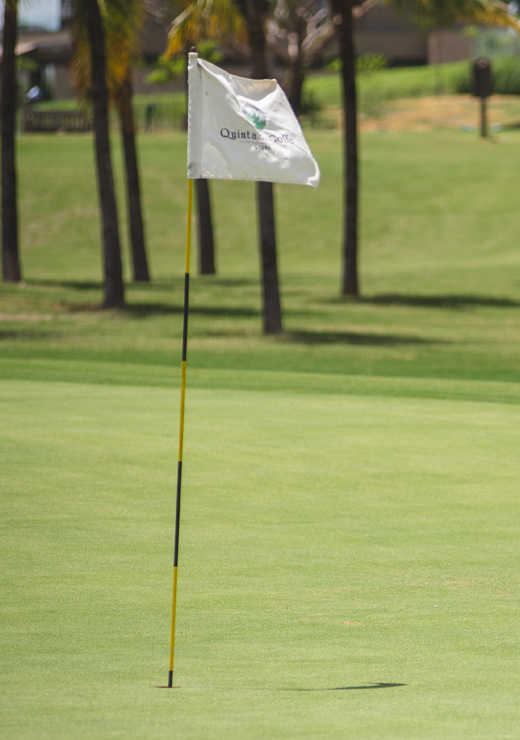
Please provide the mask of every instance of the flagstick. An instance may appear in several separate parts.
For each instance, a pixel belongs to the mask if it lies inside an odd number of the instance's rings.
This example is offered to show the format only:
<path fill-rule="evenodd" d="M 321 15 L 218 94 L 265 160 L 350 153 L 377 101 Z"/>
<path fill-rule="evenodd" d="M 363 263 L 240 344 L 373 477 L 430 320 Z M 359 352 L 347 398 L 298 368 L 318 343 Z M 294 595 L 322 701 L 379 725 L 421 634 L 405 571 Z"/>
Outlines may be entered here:
<path fill-rule="evenodd" d="M 180 416 L 179 445 L 177 480 L 176 513 L 173 576 L 172 609 L 169 666 L 168 688 L 173 688 L 173 672 L 174 660 L 177 584 L 180 519 L 181 487 L 184 427 L 186 372 L 187 340 L 189 293 L 189 282 L 191 239 L 193 180 L 189 178 L 188 183 L 187 218 L 186 239 L 185 268 L 184 308 L 183 319 L 183 333 L 181 383 Z"/>

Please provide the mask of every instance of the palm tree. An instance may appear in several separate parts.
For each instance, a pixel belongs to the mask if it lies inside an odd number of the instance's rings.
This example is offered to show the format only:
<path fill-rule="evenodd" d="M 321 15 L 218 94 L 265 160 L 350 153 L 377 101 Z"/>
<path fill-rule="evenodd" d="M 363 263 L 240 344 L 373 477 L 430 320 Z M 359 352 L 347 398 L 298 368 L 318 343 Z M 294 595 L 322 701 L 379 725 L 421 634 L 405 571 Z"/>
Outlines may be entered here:
<path fill-rule="evenodd" d="M 107 79 L 110 97 L 115 101 L 119 113 L 126 179 L 127 211 L 134 281 L 149 282 L 150 278 L 145 242 L 140 189 L 140 182 L 136 143 L 136 128 L 133 110 L 133 85 L 132 78 L 133 64 L 140 54 L 138 32 L 142 27 L 145 15 L 145 0 L 104 0 L 107 29 Z"/>
<path fill-rule="evenodd" d="M 104 25 L 106 58 L 105 63 L 106 84 L 109 96 L 116 104 L 119 114 L 125 166 L 128 221 L 134 280 L 149 282 L 150 276 L 145 244 L 136 143 L 136 130 L 132 102 L 133 93 L 132 84 L 132 65 L 139 53 L 138 31 L 144 18 L 144 0 L 105 0 L 100 5 Z M 81 26 L 85 19 L 84 14 L 76 13 L 76 53 L 73 62 L 74 80 L 79 96 L 83 98 L 91 97 L 91 56 L 86 44 L 87 39 L 86 28 Z M 80 4 L 82 0 L 75 0 Z"/>
<path fill-rule="evenodd" d="M 15 52 L 18 30 L 18 0 L 5 0 L 3 39 L 3 53 L 1 69 L 1 152 L 2 218 L 2 279 L 7 282 L 19 282 L 21 278 L 21 271 L 18 242 L 17 184 L 16 179 L 15 146 L 15 131 L 17 91 Z"/>
<path fill-rule="evenodd" d="M 508 4 L 499 0 L 386 0 L 386 2 L 393 2 L 397 10 L 411 12 L 416 22 L 427 27 L 435 26 L 439 28 L 452 26 L 460 22 L 470 22 L 485 25 L 494 25 L 512 28 L 519 31 L 518 22 L 508 13 Z"/>
<path fill-rule="evenodd" d="M 264 333 L 274 334 L 282 332 L 282 316 L 278 276 L 273 185 L 271 182 L 257 182 L 257 203 L 260 238 L 260 249 L 262 270 L 264 317 Z M 267 54 L 266 26 L 270 11 L 269 0 L 235 0 L 246 25 L 250 51 L 251 75 L 253 79 L 264 79 L 269 77 Z"/>
<path fill-rule="evenodd" d="M 139 46 L 137 31 L 142 25 L 144 14 L 144 0 L 127 0 L 121 16 L 121 0 L 106 0 L 106 11 L 109 21 L 108 52 L 109 91 L 117 106 L 120 120 L 126 176 L 127 210 L 134 281 L 149 282 L 150 278 L 145 242 L 140 189 L 140 182 L 136 143 L 136 128 L 133 110 L 133 86 L 132 77 L 133 63 L 139 54 Z"/>
<path fill-rule="evenodd" d="M 216 275 L 214 233 L 212 215 L 210 186 L 207 179 L 197 179 L 195 182 L 196 187 L 197 207 L 199 222 L 198 234 L 199 238 L 199 274 L 204 275 Z"/>
<path fill-rule="evenodd" d="M 343 197 L 343 270 L 341 291 L 343 295 L 358 296 L 359 292 L 358 267 L 358 182 L 357 97 L 355 74 L 354 21 L 354 9 L 363 4 L 363 0 L 330 0 L 333 13 L 341 21 L 337 27 L 337 33 L 341 63 L 342 93 L 342 103 L 344 115 L 344 153 L 345 159 Z"/>
<path fill-rule="evenodd" d="M 269 76 L 267 57 L 266 25 L 271 9 L 269 0 L 204 0 L 198 0 L 189 4 L 174 22 L 170 36 L 170 42 L 166 55 L 170 57 L 180 52 L 188 40 L 199 34 L 199 38 L 216 38 L 224 40 L 240 52 L 250 58 L 252 78 L 263 79 Z M 269 182 L 257 182 L 257 207 L 258 213 L 263 294 L 264 333 L 275 334 L 282 331 L 282 318 L 277 264 L 273 185 Z"/>
<path fill-rule="evenodd" d="M 343 295 L 354 297 L 359 296 L 358 259 L 358 180 L 357 107 L 355 70 L 354 19 L 373 3 L 373 0 L 329 0 L 335 18 L 341 63 L 342 91 L 342 100 L 344 116 L 344 154 L 345 158 L 343 208 L 343 267 L 341 289 Z M 490 23 L 518 27 L 516 23 L 508 14 L 506 4 L 495 0 L 384 0 L 389 3 L 393 3 L 398 10 L 411 12 L 419 23 L 431 22 L 432 18 L 440 26 L 449 26 L 461 21 L 470 21 L 480 23 Z"/>
<path fill-rule="evenodd" d="M 110 149 L 108 109 L 109 100 L 106 71 L 105 24 L 98 0 L 75 0 L 75 15 L 74 28 L 76 39 L 75 67 L 77 78 L 83 78 L 83 86 L 89 84 L 94 116 L 95 151 L 99 201 L 102 218 L 102 233 L 104 281 L 103 305 L 108 308 L 123 307 L 125 303 L 117 209 Z M 88 62 L 81 63 L 82 55 L 84 60 L 88 49 Z M 88 74 L 88 83 L 84 77 Z"/>
<path fill-rule="evenodd" d="M 120 120 L 123 149 L 123 158 L 125 163 L 126 181 L 127 210 L 134 282 L 150 282 L 150 275 L 146 251 L 141 200 L 139 171 L 136 144 L 136 129 L 132 103 L 133 95 L 132 68 L 129 64 L 126 75 L 119 87 L 116 95 L 116 99 Z"/>
<path fill-rule="evenodd" d="M 110 98 L 116 105 L 119 115 L 123 148 L 123 159 L 125 163 L 127 206 L 129 233 L 134 280 L 148 282 L 150 278 L 145 242 L 140 190 L 139 172 L 136 145 L 136 129 L 133 111 L 132 65 L 139 54 L 138 31 L 142 25 L 144 17 L 144 0 L 105 0 L 100 6 L 105 29 L 106 71 L 106 81 Z M 89 99 L 91 90 L 91 74 L 90 55 L 86 39 L 85 29 L 81 27 L 82 15 L 76 14 L 76 53 L 73 61 L 74 81 L 79 98 Z"/>

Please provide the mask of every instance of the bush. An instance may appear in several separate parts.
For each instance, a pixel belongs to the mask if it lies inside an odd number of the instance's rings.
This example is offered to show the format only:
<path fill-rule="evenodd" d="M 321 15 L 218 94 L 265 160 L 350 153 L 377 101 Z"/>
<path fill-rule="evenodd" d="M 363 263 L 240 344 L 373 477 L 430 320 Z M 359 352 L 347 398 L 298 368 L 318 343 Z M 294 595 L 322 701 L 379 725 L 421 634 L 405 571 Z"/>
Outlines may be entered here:
<path fill-rule="evenodd" d="M 520 95 L 520 57 L 502 57 L 492 61 L 492 67 L 495 91 L 497 94 L 508 95 Z"/>
<path fill-rule="evenodd" d="M 356 69 L 356 74 L 360 75 L 365 74 L 370 74 L 374 72 L 380 71 L 388 66 L 388 58 L 382 55 L 369 53 L 357 57 L 355 61 Z M 331 72 L 340 72 L 342 67 L 341 59 L 336 58 L 325 67 L 326 71 Z"/>
<path fill-rule="evenodd" d="M 301 101 L 301 115 L 314 116 L 322 110 L 323 106 L 318 97 L 313 90 L 309 88 L 305 80 L 302 92 Z"/>
<path fill-rule="evenodd" d="M 520 95 L 520 58 L 511 56 L 498 57 L 491 61 L 495 93 L 503 95 Z M 449 92 L 460 94 L 470 93 L 472 88 L 471 77 L 472 77 L 471 62 L 469 62 L 462 68 L 452 69 L 450 89 Z"/>
<path fill-rule="evenodd" d="M 388 58 L 379 54 L 364 54 L 356 58 L 356 73 L 359 75 L 366 75 L 381 71 L 388 66 Z"/>
<path fill-rule="evenodd" d="M 472 93 L 472 61 L 449 63 L 436 66 L 428 66 L 382 69 L 376 70 L 369 74 L 360 74 L 358 80 L 360 106 L 363 112 L 371 116 L 375 110 L 387 101 L 393 100 L 442 94 L 447 95 Z M 504 56 L 492 59 L 492 68 L 495 85 L 495 93 L 503 95 L 520 95 L 520 56 Z M 336 74 L 310 76 L 307 85 L 324 105 L 338 105 L 340 101 L 340 80 Z"/>

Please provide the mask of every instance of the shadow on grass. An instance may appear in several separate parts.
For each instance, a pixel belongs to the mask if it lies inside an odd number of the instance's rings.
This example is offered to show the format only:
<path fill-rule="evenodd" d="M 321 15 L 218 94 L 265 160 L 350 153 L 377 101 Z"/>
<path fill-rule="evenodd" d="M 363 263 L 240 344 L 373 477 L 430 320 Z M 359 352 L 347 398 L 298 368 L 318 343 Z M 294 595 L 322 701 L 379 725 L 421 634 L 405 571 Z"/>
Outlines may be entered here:
<path fill-rule="evenodd" d="M 136 303 L 128 304 L 122 309 L 106 309 L 100 304 L 80 303 L 60 302 L 60 307 L 64 310 L 73 313 L 81 313 L 104 312 L 109 313 L 114 310 L 124 315 L 139 319 L 143 319 L 153 316 L 171 316 L 183 314 L 183 306 L 164 303 Z M 202 306 L 192 302 L 189 309 L 190 316 L 196 315 L 217 317 L 260 318 L 260 310 L 246 307 L 212 306 Z"/>
<path fill-rule="evenodd" d="M 406 684 L 400 683 L 376 683 L 378 684 L 373 684 L 358 686 L 336 687 L 317 689 L 310 689 L 306 688 L 296 689 L 280 689 L 284 691 L 297 691 L 301 692 L 316 691 L 343 691 L 360 690 L 383 689 L 406 686 Z"/>
<path fill-rule="evenodd" d="M 319 303 L 330 305 L 360 305 L 365 304 L 370 305 L 397 306 L 462 310 L 479 307 L 512 308 L 520 307 L 520 300 L 489 296 L 444 294 L 440 295 L 389 294 L 361 296 L 357 298 L 338 296 L 322 299 Z"/>
<path fill-rule="evenodd" d="M 62 281 L 49 279 L 50 280 L 31 280 L 26 283 L 28 285 L 47 287 L 61 287 L 67 289 L 88 290 L 103 290 L 103 280 L 97 280 L 84 281 L 66 280 Z M 125 288 L 131 291 L 133 289 L 145 289 L 151 292 L 156 291 L 163 291 L 184 285 L 184 275 L 180 275 L 174 278 L 155 278 L 150 282 L 139 282 L 131 281 L 125 282 Z M 215 287 L 236 288 L 248 288 L 253 287 L 259 289 L 258 278 L 228 278 L 217 276 L 199 275 L 195 273 L 191 273 L 191 278 L 196 280 L 201 279 L 206 282 L 214 283 Z"/>
<path fill-rule="evenodd" d="M 219 317 L 234 317 L 243 318 L 260 317 L 260 311 L 257 309 L 239 306 L 235 307 L 223 306 L 203 306 L 192 301 L 189 308 L 190 315 L 210 316 Z M 169 305 L 162 303 L 142 303 L 140 304 L 130 304 L 125 307 L 124 312 L 136 318 L 145 318 L 152 315 L 174 315 L 183 313 L 183 305 Z"/>
<path fill-rule="evenodd" d="M 258 278 L 229 278 L 217 276 L 209 276 L 193 275 L 194 279 L 201 278 L 207 281 L 215 281 L 215 286 L 222 286 L 230 288 L 248 288 L 252 287 L 259 290 L 259 282 Z"/>
<path fill-rule="evenodd" d="M 136 302 L 128 303 L 122 308 L 106 308 L 100 303 L 61 301 L 54 306 L 69 313 L 103 313 L 108 315 L 112 313 L 118 313 L 122 316 L 126 316 L 138 319 L 143 319 L 155 316 L 168 316 L 183 315 L 183 305 L 180 301 L 176 304 L 163 302 Z M 220 318 L 255 318 L 260 321 L 262 317 L 262 309 L 246 306 L 202 305 L 195 300 L 190 301 L 189 310 L 190 316 L 202 316 Z M 284 311 L 284 316 L 302 316 L 307 317 L 308 313 L 304 310 L 297 310 L 289 308 Z"/>
<path fill-rule="evenodd" d="M 61 337 L 60 333 L 52 332 L 46 332 L 36 331 L 32 332 L 26 330 L 22 331 L 16 330 L 2 330 L 0 333 L 0 340 L 32 340 L 51 339 Z"/>
<path fill-rule="evenodd" d="M 415 337 L 400 335 L 348 332 L 295 331 L 286 333 L 283 338 L 293 342 L 307 345 L 342 344 L 384 346 L 396 346 L 405 344 L 409 345 L 418 344 L 434 344 L 445 343 L 445 340 L 432 340 Z"/>
<path fill-rule="evenodd" d="M 82 291 L 101 290 L 103 286 L 101 281 L 68 281 L 46 280 L 31 280 L 26 283 L 27 287 L 33 286 L 50 287 L 57 287 Z"/>
<path fill-rule="evenodd" d="M 364 690 L 383 689 L 408 686 L 403 683 L 377 683 L 368 685 L 337 687 L 315 688 L 251 688 L 221 687 L 189 687 L 173 686 L 174 689 L 198 690 L 221 691 L 259 692 L 275 691 L 276 692 L 312 692 L 335 691 L 343 691 Z M 169 688 L 166 686 L 160 686 L 159 688 Z"/>
<path fill-rule="evenodd" d="M 421 295 L 383 294 L 374 296 L 362 297 L 358 300 L 363 303 L 382 305 L 390 305 L 433 308 L 462 309 L 473 307 L 494 307 L 501 308 L 520 307 L 520 301 L 511 299 L 488 296 L 466 295 L 451 295 L 453 294 L 435 296 Z"/>

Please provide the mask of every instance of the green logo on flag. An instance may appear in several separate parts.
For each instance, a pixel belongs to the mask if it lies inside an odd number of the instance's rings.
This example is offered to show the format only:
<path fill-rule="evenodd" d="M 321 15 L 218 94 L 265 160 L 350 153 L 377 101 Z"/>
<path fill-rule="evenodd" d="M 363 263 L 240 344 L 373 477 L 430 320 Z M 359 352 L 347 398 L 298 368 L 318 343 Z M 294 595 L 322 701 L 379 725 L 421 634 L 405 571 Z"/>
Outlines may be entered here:
<path fill-rule="evenodd" d="M 263 112 L 258 108 L 250 104 L 246 104 L 242 109 L 247 118 L 255 127 L 260 132 L 265 126 L 267 121 L 265 116 Z"/>

